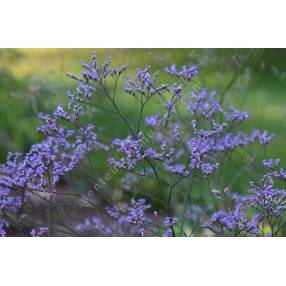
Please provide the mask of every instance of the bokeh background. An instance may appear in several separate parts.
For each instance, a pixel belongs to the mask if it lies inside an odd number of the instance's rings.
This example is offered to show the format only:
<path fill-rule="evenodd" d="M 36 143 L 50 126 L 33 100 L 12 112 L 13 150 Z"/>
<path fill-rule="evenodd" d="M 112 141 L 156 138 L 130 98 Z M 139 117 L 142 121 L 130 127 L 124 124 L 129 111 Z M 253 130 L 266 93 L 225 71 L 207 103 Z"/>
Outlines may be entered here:
<path fill-rule="evenodd" d="M 217 90 L 218 94 L 224 94 L 225 104 L 233 104 L 238 108 L 249 112 L 251 118 L 242 125 L 242 130 L 249 131 L 254 129 L 267 130 L 276 136 L 267 150 L 263 150 L 258 146 L 251 147 L 246 154 L 248 160 L 247 164 L 242 158 L 234 156 L 232 164 L 226 164 L 222 169 L 219 177 L 212 179 L 212 187 L 230 186 L 237 192 L 244 192 L 251 177 L 257 175 L 256 164 L 259 165 L 262 158 L 280 157 L 283 163 L 286 159 L 286 50 L 274 49 L 0 49 L 0 161 L 4 162 L 8 151 L 20 151 L 25 152 L 29 150 L 30 145 L 38 141 L 41 137 L 35 130 L 40 123 L 36 116 L 38 112 L 51 112 L 57 104 L 67 105 L 66 90 L 75 88 L 75 84 L 66 75 L 67 71 L 77 74 L 81 71 L 80 60 L 89 61 L 92 51 L 96 50 L 99 58 L 103 60 L 109 54 L 113 60 L 113 65 L 128 64 L 128 75 L 132 75 L 136 72 L 136 68 L 151 65 L 153 70 L 160 70 L 173 63 L 180 65 L 187 64 L 194 64 L 198 66 L 200 83 L 209 90 Z M 95 124 L 100 127 L 108 129 L 113 138 L 127 135 L 125 130 L 118 123 L 118 119 L 99 112 L 95 117 Z M 133 104 L 127 97 L 123 102 L 125 114 L 131 119 L 136 118 L 137 114 Z M 97 168 L 97 176 L 104 176 L 106 169 L 104 158 L 99 156 L 96 160 Z M 199 182 L 197 187 L 193 186 L 195 197 L 197 192 L 202 201 L 211 199 L 207 196 L 205 198 L 199 190 L 203 187 Z M 112 178 L 111 188 L 118 188 L 118 178 L 123 174 L 118 174 L 116 178 Z M 79 186 L 84 193 L 87 187 L 83 184 Z M 156 110 L 156 106 L 150 106 L 150 113 Z M 142 185 L 142 188 L 151 189 L 156 187 Z M 159 80 L 164 81 L 165 76 L 163 72 Z"/>

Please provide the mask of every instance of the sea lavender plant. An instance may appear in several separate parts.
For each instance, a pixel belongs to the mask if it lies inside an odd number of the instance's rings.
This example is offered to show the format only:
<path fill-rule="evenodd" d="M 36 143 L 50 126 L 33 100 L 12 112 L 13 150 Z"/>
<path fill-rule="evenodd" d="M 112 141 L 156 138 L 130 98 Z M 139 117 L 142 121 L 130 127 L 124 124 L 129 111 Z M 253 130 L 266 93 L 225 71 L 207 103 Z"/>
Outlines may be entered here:
<path fill-rule="evenodd" d="M 162 82 L 159 71 L 153 71 L 149 65 L 136 71 L 135 77 L 122 78 L 127 69 L 126 65 L 113 67 L 109 56 L 101 65 L 95 52 L 89 63 L 80 62 L 83 69 L 79 76 L 69 73 L 69 77 L 78 83 L 74 92 L 67 91 L 68 109 L 58 106 L 52 114 L 45 115 L 40 112 L 39 117 L 43 123 L 37 130 L 46 138 L 32 146 L 26 154 L 16 153 L 8 153 L 7 162 L 0 167 L 1 205 L 0 234 L 4 236 L 11 223 L 15 224 L 7 214 L 15 213 L 20 221 L 16 226 L 23 228 L 24 211 L 30 202 L 27 197 L 37 195 L 43 199 L 42 193 L 50 195 L 43 198 L 49 202 L 47 221 L 43 224 L 49 227 L 40 227 L 31 219 L 27 219 L 29 225 L 33 224 L 30 236 L 41 236 L 46 233 L 50 234 L 55 225 L 50 222 L 53 198 L 63 194 L 58 190 L 63 188 L 62 180 L 77 170 L 81 177 L 94 184 L 98 184 L 97 172 L 91 168 L 97 163 L 97 152 L 105 153 L 106 167 L 124 174 L 125 186 L 127 177 L 133 178 L 126 190 L 126 196 L 118 202 L 113 192 L 108 192 L 108 188 L 115 189 L 109 175 L 104 183 L 105 189 L 91 198 L 87 197 L 84 201 L 95 213 L 74 226 L 60 225 L 72 235 L 129 236 L 158 235 L 162 236 L 193 235 L 198 223 L 192 224 L 195 220 L 201 221 L 215 207 L 206 202 L 200 206 L 190 199 L 191 185 L 196 182 L 207 181 L 220 172 L 221 167 L 232 154 L 256 142 L 265 148 L 274 137 L 266 131 L 255 130 L 247 134 L 238 128 L 249 116 L 248 112 L 241 111 L 232 106 L 225 106 L 217 93 L 204 88 L 194 90 L 190 84 L 198 75 L 197 67 L 190 65 L 185 65 L 180 68 L 175 65 L 165 68 L 168 82 Z M 274 187 L 273 179 L 285 179 L 286 175 L 283 169 L 278 170 L 279 160 L 268 160 L 263 163 L 269 170 L 257 185 L 251 182 L 250 195 L 246 196 L 231 194 L 227 191 L 213 193 L 226 207 L 215 212 L 202 226 L 218 235 L 265 235 L 268 227 L 271 231 L 271 235 L 280 235 L 283 222 L 283 215 L 285 208 L 285 191 Z M 118 118 L 117 124 L 124 127 L 125 135 L 114 137 L 96 124 L 96 112 L 103 112 Z M 122 104 L 124 94 L 137 105 L 138 113 L 135 121 L 127 117 Z M 82 191 L 77 188 L 67 194 L 78 199 L 82 197 Z M 146 106 L 156 106 L 156 111 L 153 115 Z M 179 199 L 178 189 L 184 196 L 183 204 Z M 144 183 L 147 179 L 150 190 L 145 190 Z M 117 87 L 123 80 L 123 88 L 120 92 Z M 154 209 L 147 201 L 157 204 Z M 137 196 L 144 191 L 144 198 Z M 158 193 L 154 198 L 153 189 Z M 89 168 L 84 167 L 87 161 Z M 201 192 L 205 191 L 202 184 Z M 189 225 L 185 228 L 186 220 Z M 131 198 L 130 203 L 125 202 Z"/>

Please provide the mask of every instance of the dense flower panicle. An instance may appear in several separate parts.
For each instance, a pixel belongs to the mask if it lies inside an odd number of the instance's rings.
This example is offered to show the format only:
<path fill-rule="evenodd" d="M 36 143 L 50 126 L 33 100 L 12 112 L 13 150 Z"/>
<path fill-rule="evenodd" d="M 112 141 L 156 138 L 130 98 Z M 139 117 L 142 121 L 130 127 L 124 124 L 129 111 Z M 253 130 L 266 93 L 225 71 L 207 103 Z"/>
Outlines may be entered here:
<path fill-rule="evenodd" d="M 268 170 L 267 174 L 272 177 L 275 178 L 280 179 L 284 181 L 286 180 L 286 171 L 284 168 L 280 167 L 280 159 L 271 159 L 267 160 L 263 160 L 263 164 Z"/>
<path fill-rule="evenodd" d="M 99 64 L 96 53 L 93 53 L 92 60 L 88 63 L 84 63 L 84 61 L 80 60 L 81 66 L 85 69 L 81 73 L 81 78 L 76 76 L 72 73 L 67 74 L 70 78 L 75 80 L 79 83 L 74 94 L 70 91 L 67 92 L 67 96 L 69 100 L 68 108 L 77 116 L 81 113 L 84 105 L 87 104 L 92 104 L 91 100 L 92 101 L 97 94 L 102 95 L 107 80 L 109 76 L 117 81 L 122 74 L 127 69 L 127 65 L 123 65 L 116 67 L 111 67 L 111 58 L 107 57 L 103 64 Z"/>
<path fill-rule="evenodd" d="M 0 178 L 0 184 L 9 188 L 13 188 L 31 191 L 49 191 L 54 192 L 56 183 L 58 182 L 61 176 L 69 172 L 84 158 L 87 153 L 96 148 L 106 148 L 101 143 L 97 142 L 97 137 L 93 130 L 93 126 L 89 125 L 85 128 L 81 127 L 78 131 L 78 136 L 74 130 L 70 130 L 58 123 L 59 118 L 70 121 L 70 116 L 59 106 L 52 116 L 40 114 L 39 117 L 45 122 L 38 130 L 48 136 L 47 138 L 39 143 L 32 145 L 29 152 L 23 155 L 19 153 L 9 154 L 6 164 L 1 167 L 0 170 L 3 175 Z"/>
<path fill-rule="evenodd" d="M 70 115 L 65 111 L 63 107 L 59 105 L 60 106 L 57 106 L 53 114 L 54 118 L 56 118 L 63 119 L 68 121 L 72 121 L 72 119 L 71 115 Z M 44 122 L 45 117 L 42 115 L 43 116 L 39 116 Z"/>
<path fill-rule="evenodd" d="M 222 228 L 225 228 L 226 231 L 225 231 L 220 235 L 224 235 L 229 233 L 229 232 L 234 236 L 245 235 L 250 229 L 245 227 L 250 223 L 247 219 L 247 217 L 245 213 L 244 214 L 244 209 L 242 204 L 238 204 L 235 208 L 234 210 L 224 211 L 226 210 L 221 210 L 213 214 L 209 222 L 205 223 L 203 227 L 209 228 L 213 230 L 212 227 L 217 224 Z M 255 232 L 258 225 L 254 225 L 252 226 L 251 226 L 251 230 L 255 228 Z"/>
<path fill-rule="evenodd" d="M 0 214 L 4 213 L 8 213 L 17 214 L 23 203 L 22 201 L 22 197 L 18 195 L 13 195 L 13 193 L 11 189 L 3 187 L 0 187 Z M 9 226 L 9 221 L 4 217 L 0 217 L 0 236 L 5 236 L 6 234 L 6 230 Z"/>
<path fill-rule="evenodd" d="M 77 87 L 76 92 L 76 93 L 81 101 L 82 100 L 87 99 L 87 100 L 92 98 L 96 93 L 97 89 L 92 85 L 87 83 L 84 83 L 80 82 Z"/>
<path fill-rule="evenodd" d="M 117 236 L 147 236 L 153 233 L 159 233 L 161 227 L 153 223 L 159 217 L 159 213 L 156 211 L 150 212 L 151 205 L 146 203 L 145 198 L 137 199 L 132 198 L 129 204 L 119 205 L 115 205 L 111 207 L 106 207 L 105 212 L 108 217 L 104 219 L 108 222 L 108 226 L 104 223 L 102 219 L 97 216 L 87 217 L 79 224 L 76 226 L 76 230 L 83 235 L 110 236 L 112 235 Z M 163 225 L 162 229 L 168 234 L 170 228 L 177 223 L 177 218 L 172 218 L 168 217 L 163 220 Z"/>
<path fill-rule="evenodd" d="M 205 118 L 209 118 L 219 113 L 223 113 L 223 110 L 221 106 L 216 99 L 216 92 L 214 91 L 209 94 L 207 93 L 206 89 L 202 89 L 200 92 L 192 92 L 190 96 L 190 100 L 188 101 L 187 106 L 189 113 L 193 115 L 199 115 Z"/>
<path fill-rule="evenodd" d="M 17 213 L 18 209 L 21 207 L 22 203 L 22 198 L 19 196 L 12 196 L 12 192 L 11 189 L 1 187 L 0 190 L 0 208 L 1 212 L 3 210 L 8 211 L 13 213 Z"/>
<path fill-rule="evenodd" d="M 143 69 L 137 69 L 137 74 L 136 79 L 128 78 L 126 82 L 125 83 L 124 88 L 125 92 L 132 95 L 136 97 L 139 95 L 147 97 L 147 98 L 156 94 L 160 94 L 163 91 L 168 89 L 170 87 L 166 84 L 162 84 L 158 86 L 155 85 L 159 74 L 158 70 L 153 74 L 151 74 L 151 66 L 147 66 Z"/>
<path fill-rule="evenodd" d="M 81 74 L 85 80 L 89 81 L 91 80 L 95 82 L 101 81 L 106 79 L 108 75 L 114 76 L 117 77 L 123 73 L 127 68 L 127 65 L 123 65 L 119 67 L 112 67 L 110 66 L 111 62 L 111 57 L 107 57 L 104 62 L 103 64 L 99 64 L 98 62 L 96 53 L 94 53 L 92 57 L 92 60 L 88 63 L 84 63 L 83 59 L 80 62 L 82 66 L 85 70 L 81 72 Z"/>
<path fill-rule="evenodd" d="M 223 126 L 214 126 L 212 130 L 208 131 L 209 130 L 198 130 L 194 127 L 194 137 L 187 140 L 187 145 L 190 152 L 189 164 L 189 168 L 193 170 L 198 169 L 202 171 L 206 175 L 210 174 L 219 166 L 218 162 L 210 162 L 211 158 L 214 158 L 212 154 L 216 152 L 216 145 L 215 141 L 216 137 L 220 135 L 223 130 Z"/>
<path fill-rule="evenodd" d="M 146 227 L 147 229 L 150 222 L 150 217 L 147 216 L 146 211 L 151 208 L 151 204 L 146 204 L 146 199 L 141 199 L 135 200 L 137 199 L 132 198 L 129 205 L 125 204 L 123 208 L 116 206 L 110 208 L 106 208 L 107 214 L 118 222 L 119 226 L 127 227 L 130 235 L 135 235 L 144 236 L 146 232 Z"/>
<path fill-rule="evenodd" d="M 167 150 L 166 147 L 166 143 L 161 144 L 159 151 L 154 150 L 153 148 L 149 148 L 145 149 L 143 147 L 143 142 L 144 138 L 142 134 L 139 134 L 139 140 L 133 140 L 131 136 L 129 136 L 123 140 L 116 138 L 112 143 L 113 147 L 116 148 L 117 153 L 121 153 L 124 155 L 118 161 L 113 158 L 109 158 L 108 163 L 114 166 L 119 169 L 131 170 L 135 168 L 140 161 L 147 159 L 153 159 L 159 161 L 163 161 L 164 159 L 168 160 L 171 155 L 172 151 L 171 149 Z"/>
<path fill-rule="evenodd" d="M 208 222 L 204 223 L 204 227 L 208 228 L 222 235 L 228 234 L 234 236 L 245 236 L 249 235 L 254 236 L 264 236 L 265 232 L 263 229 L 265 225 L 271 226 L 272 235 L 280 231 L 278 222 L 281 218 L 282 214 L 286 211 L 286 190 L 278 189 L 274 187 L 274 182 L 273 178 L 276 176 L 275 172 L 270 171 L 261 178 L 259 184 L 255 184 L 254 182 L 250 182 L 250 187 L 248 195 L 240 199 L 236 196 L 231 197 L 235 207 L 230 206 L 226 209 L 220 210 L 214 213 Z M 271 159 L 263 162 L 266 167 L 272 169 L 275 165 L 279 165 L 279 160 Z"/>
<path fill-rule="evenodd" d="M 127 139 L 123 140 L 119 139 L 115 139 L 112 143 L 117 149 L 117 152 L 119 152 L 125 155 L 125 157 L 123 157 L 118 161 L 117 161 L 113 158 L 108 159 L 109 164 L 112 164 L 119 169 L 123 169 L 132 170 L 141 159 L 142 161 L 142 155 L 140 138 L 139 140 L 132 140 L 130 135 Z"/>
<path fill-rule="evenodd" d="M 228 124 L 235 123 L 240 123 L 249 118 L 248 112 L 237 110 L 234 106 L 229 106 L 228 108 L 230 112 L 225 111 L 221 105 L 216 98 L 217 95 L 215 91 L 212 91 L 209 95 L 205 88 L 199 92 L 192 92 L 190 96 L 187 107 L 189 112 L 193 115 L 197 115 L 201 116 L 206 119 L 210 119 L 215 120 L 216 116 L 221 114 L 224 118 Z"/>
<path fill-rule="evenodd" d="M 250 191 L 251 195 L 247 199 L 247 203 L 253 208 L 260 211 L 260 217 L 263 218 L 267 216 L 272 217 L 277 217 L 281 215 L 286 209 L 286 190 L 282 190 L 274 188 L 274 182 L 271 174 L 267 174 L 262 177 L 259 187 L 252 183 L 251 182 L 251 186 Z"/>

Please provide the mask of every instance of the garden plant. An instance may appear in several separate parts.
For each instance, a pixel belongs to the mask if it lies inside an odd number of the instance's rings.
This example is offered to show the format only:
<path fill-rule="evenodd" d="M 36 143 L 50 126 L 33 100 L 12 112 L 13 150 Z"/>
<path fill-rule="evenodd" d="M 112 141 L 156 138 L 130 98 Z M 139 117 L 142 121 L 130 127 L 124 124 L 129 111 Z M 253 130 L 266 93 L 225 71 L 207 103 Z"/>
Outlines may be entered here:
<path fill-rule="evenodd" d="M 204 88 L 199 78 L 200 69 L 193 65 L 170 65 L 157 72 L 150 66 L 138 68 L 135 75 L 129 75 L 127 65 L 113 66 L 110 56 L 101 61 L 94 52 L 89 63 L 81 62 L 82 70 L 80 74 L 67 74 L 76 87 L 68 91 L 65 98 L 66 103 L 57 106 L 52 114 L 38 113 L 42 123 L 37 129 L 43 139 L 31 146 L 26 153 L 8 152 L 7 161 L 0 166 L 0 236 L 165 236 L 169 237 L 212 236 L 285 236 L 286 192 L 283 188 L 286 178 L 286 171 L 278 158 L 267 158 L 267 150 L 275 139 L 271 131 L 257 130 L 245 131 L 250 114 L 226 103 L 225 94 Z M 251 164 L 257 176 L 243 178 L 248 185 L 243 192 L 237 192 L 231 179 L 224 187 L 219 181 L 221 169 L 239 163 Z M 248 154 L 255 148 L 260 148 L 265 158 L 257 163 Z M 125 109 L 128 101 L 134 111 L 131 116 Z M 106 126 L 97 123 L 98 115 L 106 121 Z"/>

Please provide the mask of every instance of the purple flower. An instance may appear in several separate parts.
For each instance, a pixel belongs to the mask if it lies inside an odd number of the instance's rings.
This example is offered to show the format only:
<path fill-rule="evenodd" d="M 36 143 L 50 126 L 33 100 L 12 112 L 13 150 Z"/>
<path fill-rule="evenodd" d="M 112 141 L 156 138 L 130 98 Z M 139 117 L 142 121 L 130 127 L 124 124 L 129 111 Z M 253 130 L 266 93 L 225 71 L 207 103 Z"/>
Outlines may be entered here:
<path fill-rule="evenodd" d="M 268 160 L 263 160 L 263 165 L 268 168 L 270 169 L 274 169 L 272 168 L 279 166 L 280 162 L 280 159 L 272 159 Z"/>
<path fill-rule="evenodd" d="M 31 236 L 34 237 L 40 237 L 44 235 L 48 232 L 48 227 L 40 227 L 36 229 L 34 227 L 30 233 Z"/>
<path fill-rule="evenodd" d="M 165 68 L 165 72 L 178 78 L 187 79 L 185 80 L 190 80 L 198 74 L 196 67 L 191 65 L 188 66 L 184 65 L 181 70 L 178 70 L 175 64 L 174 64 L 169 67 L 167 67 Z"/>
<path fill-rule="evenodd" d="M 146 231 L 146 227 L 150 224 L 150 217 L 147 216 L 146 211 L 151 208 L 152 205 L 146 204 L 146 200 L 142 198 L 137 200 L 132 198 L 129 205 L 126 204 L 121 208 L 117 206 L 113 206 L 112 208 L 106 208 L 107 214 L 117 220 L 118 224 L 123 226 L 126 228 L 130 235 L 135 235 L 144 236 Z"/>
<path fill-rule="evenodd" d="M 219 233 L 224 229 L 227 231 L 222 234 L 230 234 L 234 236 L 242 235 L 243 236 L 249 235 L 256 236 L 264 236 L 263 229 L 261 232 L 261 225 L 268 225 L 272 228 L 272 233 L 279 230 L 275 229 L 275 225 L 279 225 L 278 221 L 282 219 L 282 215 L 286 210 L 286 190 L 278 189 L 274 187 L 274 179 L 275 173 L 270 172 L 261 177 L 258 184 L 250 182 L 249 194 L 241 199 L 236 196 L 232 198 L 236 206 L 229 206 L 229 208 L 220 210 L 214 213 L 209 221 L 204 224 L 205 227 Z M 264 161 L 267 167 L 273 168 L 273 164 L 279 164 L 279 160 Z"/>
<path fill-rule="evenodd" d="M 158 71 L 152 72 L 150 65 L 138 70 L 134 78 L 125 78 L 123 94 L 116 89 L 121 74 L 127 69 L 126 65 L 113 67 L 109 56 L 101 64 L 94 52 L 89 63 L 80 62 L 83 69 L 78 76 L 69 73 L 69 77 L 78 82 L 74 92 L 68 91 L 68 109 L 58 105 L 52 114 L 38 113 L 43 124 L 37 129 L 44 136 L 42 140 L 32 145 L 26 153 L 9 153 L 6 162 L 0 166 L 0 235 L 5 236 L 9 227 L 15 223 L 11 218 L 21 219 L 19 225 L 23 226 L 22 219 L 29 193 L 50 192 L 43 195 L 49 197 L 54 196 L 61 180 L 79 166 L 78 171 L 90 172 L 83 163 L 86 157 L 90 167 L 99 157 L 89 155 L 96 150 L 109 151 L 107 162 L 114 167 L 126 172 L 126 176 L 121 177 L 121 188 L 126 192 L 139 194 L 142 189 L 141 178 L 153 180 L 161 191 L 166 187 L 176 187 L 182 183 L 182 190 L 187 192 L 190 182 L 195 182 L 197 177 L 203 193 L 205 187 L 204 178 L 213 175 L 236 150 L 258 142 L 265 147 L 274 137 L 267 132 L 255 130 L 248 134 L 239 130 L 238 126 L 248 118 L 248 113 L 229 105 L 226 109 L 218 99 L 215 91 L 209 92 L 205 89 L 191 91 L 189 83 L 198 73 L 194 65 L 183 65 L 180 70 L 175 64 L 164 70 L 177 80 L 171 84 L 160 82 Z M 191 221 L 200 221 L 203 216 L 210 216 L 203 226 L 220 235 L 247 236 L 263 236 L 266 228 L 271 228 L 271 235 L 280 234 L 279 226 L 286 209 L 286 191 L 275 184 L 277 179 L 286 180 L 286 171 L 280 167 L 280 159 L 262 161 L 268 172 L 255 183 L 251 182 L 246 196 L 234 193 L 213 191 L 214 197 L 223 206 L 210 215 L 211 207 L 196 206 L 196 195 L 192 196 L 192 205 L 184 204 L 184 209 Z M 151 212 L 151 205 L 144 199 L 132 198 L 129 203 L 116 203 L 99 214 L 100 208 L 96 210 L 96 215 L 88 216 L 75 226 L 77 233 L 83 235 L 134 235 L 138 236 L 155 235 L 175 236 L 175 225 L 179 223 L 177 218 L 168 216 L 162 222 L 157 212 Z M 120 138 L 97 138 L 109 130 L 97 129 L 92 122 L 94 111 L 108 110 L 124 124 L 129 133 Z M 118 97 L 124 96 L 128 93 L 140 107 L 137 121 L 133 124 L 130 119 L 125 117 L 124 104 L 118 105 Z M 44 236 L 49 231 L 47 227 L 34 226 L 31 232 L 31 236 Z M 164 210 L 170 210 L 170 205 L 175 198 L 170 195 L 167 203 L 159 201 L 165 196 L 158 195 L 158 206 Z M 144 117 L 146 113 L 145 107 L 154 96 L 156 113 Z M 189 197 L 187 193 L 175 197 L 179 199 Z M 94 181 L 93 174 L 87 174 L 90 181 Z M 181 205 L 183 201 L 176 201 L 173 206 Z M 83 180 L 83 190 L 89 184 Z M 100 142 L 107 142 L 108 146 Z M 150 184 L 144 186 L 156 186 Z"/>
<path fill-rule="evenodd" d="M 104 223 L 101 219 L 96 216 L 92 216 L 94 217 L 88 217 L 83 220 L 83 222 L 77 225 L 76 228 L 79 232 L 88 234 L 89 233 L 94 233 L 101 236 L 108 236 L 112 235 L 112 229 Z"/>
<path fill-rule="evenodd" d="M 134 79 L 128 78 L 126 82 L 125 83 L 124 88 L 125 92 L 132 95 L 136 97 L 139 95 L 141 96 L 145 96 L 147 98 L 156 94 L 159 95 L 163 91 L 168 89 L 168 85 L 167 84 L 163 84 L 158 86 L 155 85 L 159 74 L 158 70 L 155 73 L 151 74 L 151 67 L 147 65 L 145 68 L 141 69 L 137 69 L 136 76 L 137 74 L 136 79 Z"/>
<path fill-rule="evenodd" d="M 153 127 L 158 126 L 160 123 L 160 115 L 161 114 L 157 113 L 154 115 L 146 116 L 144 120 L 145 120 L 145 124 L 148 126 Z"/>
<path fill-rule="evenodd" d="M 232 122 L 240 123 L 247 119 L 249 116 L 247 112 L 243 112 L 238 110 L 234 107 L 233 106 L 229 106 L 229 108 L 231 112 L 230 114 L 225 114 L 225 117 L 227 121 Z"/>

